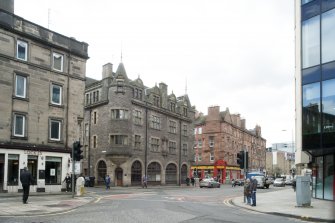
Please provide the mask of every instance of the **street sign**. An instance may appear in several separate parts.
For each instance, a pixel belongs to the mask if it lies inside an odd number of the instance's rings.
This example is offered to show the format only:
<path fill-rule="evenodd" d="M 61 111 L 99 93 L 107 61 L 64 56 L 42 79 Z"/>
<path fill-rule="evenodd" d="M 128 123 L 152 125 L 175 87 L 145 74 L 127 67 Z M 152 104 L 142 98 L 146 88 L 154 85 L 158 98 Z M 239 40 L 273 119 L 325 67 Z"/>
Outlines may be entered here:
<path fill-rule="evenodd" d="M 81 168 L 81 164 L 79 160 L 78 163 L 76 160 L 75 164 L 74 168 L 75 166 L 75 174 L 80 174 L 81 172 L 80 173 Z M 69 173 L 72 174 L 72 161 L 70 162 Z"/>

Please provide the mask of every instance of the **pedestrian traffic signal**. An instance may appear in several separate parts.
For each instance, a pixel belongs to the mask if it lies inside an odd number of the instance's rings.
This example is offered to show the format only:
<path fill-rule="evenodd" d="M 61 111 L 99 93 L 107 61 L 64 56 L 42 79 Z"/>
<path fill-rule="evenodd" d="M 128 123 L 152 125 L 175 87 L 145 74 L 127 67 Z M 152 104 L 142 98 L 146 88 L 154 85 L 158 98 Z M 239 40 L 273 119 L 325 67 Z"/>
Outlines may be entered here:
<path fill-rule="evenodd" d="M 237 155 L 237 163 L 240 167 L 240 169 L 244 169 L 244 151 L 240 151 Z"/>
<path fill-rule="evenodd" d="M 73 151 L 74 157 L 73 157 L 75 161 L 81 161 L 79 160 L 83 159 L 83 155 L 80 154 L 83 152 L 81 149 L 82 146 L 79 141 L 77 141 L 73 143 Z"/>

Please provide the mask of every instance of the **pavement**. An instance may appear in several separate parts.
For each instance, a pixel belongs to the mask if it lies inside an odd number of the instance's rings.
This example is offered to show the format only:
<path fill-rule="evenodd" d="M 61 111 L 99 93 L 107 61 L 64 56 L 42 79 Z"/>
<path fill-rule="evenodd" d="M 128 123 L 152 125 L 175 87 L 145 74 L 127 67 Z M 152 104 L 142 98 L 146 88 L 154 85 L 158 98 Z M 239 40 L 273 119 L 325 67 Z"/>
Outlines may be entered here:
<path fill-rule="evenodd" d="M 68 212 L 81 206 L 89 203 L 94 201 L 95 197 L 90 195 L 90 193 L 87 193 L 83 196 L 75 196 L 72 199 L 72 193 L 63 192 L 61 193 L 41 193 L 31 192 L 28 199 L 28 204 L 23 204 L 22 199 L 22 193 L 8 194 L 0 194 L 0 217 L 21 216 L 37 216 L 54 214 Z"/>
<path fill-rule="evenodd" d="M 263 213 L 290 217 L 308 221 L 321 222 L 335 222 L 335 202 L 311 198 L 311 206 L 307 207 L 297 207 L 296 199 L 296 195 L 292 188 L 287 188 L 279 190 L 263 193 L 257 193 L 257 206 L 253 207 L 243 202 L 243 196 L 231 199 L 231 204 L 241 208 Z M 55 193 L 37 193 L 31 192 L 27 204 L 22 204 L 22 194 L 18 193 L 12 194 L 0 193 L 0 217 L 5 216 L 30 216 L 47 215 L 67 212 L 88 204 L 95 201 L 98 197 L 94 192 L 94 188 L 86 188 L 86 193 L 82 196 L 75 196 L 72 199 L 72 194 L 67 192 Z M 126 188 L 119 188 L 120 192 L 126 190 Z M 132 189 L 137 189 L 135 188 L 127 188 Z M 166 188 L 162 186 L 161 188 Z M 113 188 L 114 190 L 118 188 Z"/>
<path fill-rule="evenodd" d="M 335 201 L 330 201 L 311 198 L 311 205 L 306 207 L 298 207 L 296 200 L 296 194 L 291 187 L 283 189 L 269 192 L 265 193 L 256 193 L 256 206 L 252 206 L 248 205 L 243 201 L 243 197 L 237 197 L 232 199 L 231 202 L 234 205 L 239 207 L 244 208 L 258 212 L 269 214 L 284 216 L 301 219 L 302 220 L 318 222 L 335 222 Z"/>

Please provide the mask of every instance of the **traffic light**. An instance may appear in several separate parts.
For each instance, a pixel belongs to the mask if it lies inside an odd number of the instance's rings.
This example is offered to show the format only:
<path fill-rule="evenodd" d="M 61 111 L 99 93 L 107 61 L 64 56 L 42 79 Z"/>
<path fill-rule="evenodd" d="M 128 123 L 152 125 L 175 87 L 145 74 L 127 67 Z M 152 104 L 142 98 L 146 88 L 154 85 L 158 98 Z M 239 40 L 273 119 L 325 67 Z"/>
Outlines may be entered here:
<path fill-rule="evenodd" d="M 249 160 L 248 155 L 248 151 L 245 151 L 245 156 L 244 154 L 245 158 L 244 156 L 245 160 L 245 169 L 249 170 L 248 169 L 248 158 Z"/>
<path fill-rule="evenodd" d="M 240 167 L 240 169 L 244 169 L 244 151 L 240 151 L 237 155 L 237 163 Z"/>
<path fill-rule="evenodd" d="M 73 149 L 74 157 L 73 157 L 75 161 L 81 161 L 79 160 L 83 159 L 83 155 L 80 154 L 83 152 L 81 149 L 82 146 L 79 141 L 77 141 L 73 143 Z"/>

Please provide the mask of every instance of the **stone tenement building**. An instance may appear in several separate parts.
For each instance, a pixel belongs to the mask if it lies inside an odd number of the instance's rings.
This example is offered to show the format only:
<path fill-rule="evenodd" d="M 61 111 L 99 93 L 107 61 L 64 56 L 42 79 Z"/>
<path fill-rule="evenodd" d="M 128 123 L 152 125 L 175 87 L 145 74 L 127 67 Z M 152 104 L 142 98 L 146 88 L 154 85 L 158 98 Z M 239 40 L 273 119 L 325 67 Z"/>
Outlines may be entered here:
<path fill-rule="evenodd" d="M 195 120 L 195 143 L 194 147 L 195 151 L 195 161 L 192 170 L 201 178 L 208 176 L 217 177 L 223 182 L 242 177 L 238 163 L 237 162 L 237 155 L 240 151 L 245 149 L 249 154 L 249 170 L 261 170 L 265 169 L 266 146 L 266 140 L 261 137 L 261 127 L 257 125 L 255 129 L 249 130 L 246 129 L 246 123 L 245 119 L 241 119 L 239 114 L 230 114 L 228 107 L 225 112 L 220 112 L 220 106 L 208 107 L 208 115 L 197 114 Z"/>
<path fill-rule="evenodd" d="M 20 182 L 20 170 L 27 166 L 35 179 L 35 186 L 30 188 L 35 192 L 54 191 L 61 191 L 63 180 L 67 174 L 70 163 L 70 154 L 73 142 L 79 139 L 80 133 L 80 123 L 84 117 L 83 107 L 84 103 L 85 77 L 88 44 L 69 38 L 14 15 L 14 1 L 1 0 L 0 9 L 0 136 L 0 192 L 17 192 L 23 189 Z"/>
<path fill-rule="evenodd" d="M 162 83 L 151 88 L 146 87 L 140 78 L 133 80 L 128 79 L 123 63 L 120 63 L 115 73 L 113 71 L 113 65 L 109 63 L 103 66 L 102 81 L 87 79 L 85 96 L 84 145 L 84 154 L 83 171 L 85 175 L 95 176 L 97 183 L 102 183 L 104 175 L 109 174 L 113 183 L 118 186 L 139 185 L 143 176 L 147 175 L 149 185 L 160 184 L 160 185 L 171 184 L 177 185 L 185 181 L 193 159 L 193 124 L 195 109 L 191 105 L 187 94 L 177 98 L 173 93 L 168 95 L 168 88 L 166 84 Z"/>
<path fill-rule="evenodd" d="M 294 162 L 295 154 L 293 153 L 282 151 L 276 150 L 278 151 L 267 151 L 266 154 L 266 170 L 267 174 L 275 177 L 285 175 L 291 175 L 294 168 Z"/>

